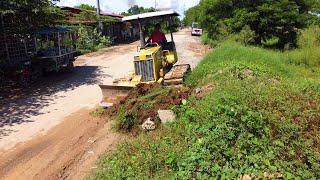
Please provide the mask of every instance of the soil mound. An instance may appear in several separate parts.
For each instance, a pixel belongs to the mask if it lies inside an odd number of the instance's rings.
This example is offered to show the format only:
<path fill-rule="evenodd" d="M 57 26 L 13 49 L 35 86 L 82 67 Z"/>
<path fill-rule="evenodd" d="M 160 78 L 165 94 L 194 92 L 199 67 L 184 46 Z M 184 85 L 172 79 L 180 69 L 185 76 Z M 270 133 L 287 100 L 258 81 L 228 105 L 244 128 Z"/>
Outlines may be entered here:
<path fill-rule="evenodd" d="M 149 118 L 157 124 L 161 123 L 160 122 L 157 116 L 157 110 L 163 110 L 170 109 L 174 106 L 182 104 L 182 100 L 187 99 L 191 95 L 192 91 L 189 87 L 183 87 L 185 86 L 177 87 L 168 87 L 162 86 L 158 84 L 140 84 L 130 92 L 128 96 L 120 102 L 120 104 L 116 105 L 108 110 L 107 111 L 108 116 L 117 116 L 120 123 L 119 129 L 130 131 L 139 127 L 145 120 Z M 122 116 L 117 113 L 121 106 L 124 111 Z"/>

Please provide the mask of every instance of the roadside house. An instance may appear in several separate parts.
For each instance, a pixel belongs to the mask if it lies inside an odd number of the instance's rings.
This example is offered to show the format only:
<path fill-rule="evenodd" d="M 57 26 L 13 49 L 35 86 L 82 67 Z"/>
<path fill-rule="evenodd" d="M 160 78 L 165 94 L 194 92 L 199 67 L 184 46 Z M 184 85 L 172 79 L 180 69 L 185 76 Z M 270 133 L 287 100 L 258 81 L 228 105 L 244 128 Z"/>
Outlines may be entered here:
<path fill-rule="evenodd" d="M 138 27 L 132 25 L 128 23 L 124 23 L 123 24 L 122 19 L 124 16 L 117 14 L 102 11 L 100 14 L 101 17 L 107 18 L 114 19 L 114 21 L 106 23 L 104 23 L 103 34 L 104 35 L 111 37 L 114 41 L 118 43 L 128 41 L 137 40 L 139 37 L 138 31 Z M 79 8 L 73 7 L 62 6 L 61 9 L 62 10 L 69 13 L 69 19 L 66 21 L 70 24 L 83 24 L 92 26 L 96 26 L 97 25 L 97 21 L 75 21 L 74 17 L 84 11 L 88 11 L 89 10 L 84 10 Z"/>

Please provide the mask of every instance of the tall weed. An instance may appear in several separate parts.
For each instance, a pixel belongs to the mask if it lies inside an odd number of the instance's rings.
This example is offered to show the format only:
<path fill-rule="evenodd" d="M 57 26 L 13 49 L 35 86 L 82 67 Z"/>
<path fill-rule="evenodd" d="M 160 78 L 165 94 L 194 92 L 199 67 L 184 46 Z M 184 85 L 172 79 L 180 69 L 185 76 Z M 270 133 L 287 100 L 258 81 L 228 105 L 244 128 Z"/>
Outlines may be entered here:
<path fill-rule="evenodd" d="M 298 44 L 299 48 L 295 50 L 286 52 L 286 58 L 287 62 L 292 63 L 290 64 L 301 65 L 311 67 L 319 67 L 320 65 L 320 27 L 316 26 L 313 26 L 301 31 L 300 32 L 298 39 Z"/>

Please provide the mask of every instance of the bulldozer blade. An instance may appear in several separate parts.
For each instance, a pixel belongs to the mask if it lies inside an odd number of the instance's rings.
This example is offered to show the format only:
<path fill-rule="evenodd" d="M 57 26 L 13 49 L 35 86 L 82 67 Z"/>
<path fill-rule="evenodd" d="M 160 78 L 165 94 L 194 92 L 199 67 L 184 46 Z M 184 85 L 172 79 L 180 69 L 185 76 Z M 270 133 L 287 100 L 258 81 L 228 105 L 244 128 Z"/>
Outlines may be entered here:
<path fill-rule="evenodd" d="M 130 86 L 114 85 L 99 85 L 100 88 L 102 92 L 103 97 L 103 101 L 106 102 L 117 103 L 117 102 L 119 99 L 127 97 L 132 89 L 134 88 L 134 86 Z"/>

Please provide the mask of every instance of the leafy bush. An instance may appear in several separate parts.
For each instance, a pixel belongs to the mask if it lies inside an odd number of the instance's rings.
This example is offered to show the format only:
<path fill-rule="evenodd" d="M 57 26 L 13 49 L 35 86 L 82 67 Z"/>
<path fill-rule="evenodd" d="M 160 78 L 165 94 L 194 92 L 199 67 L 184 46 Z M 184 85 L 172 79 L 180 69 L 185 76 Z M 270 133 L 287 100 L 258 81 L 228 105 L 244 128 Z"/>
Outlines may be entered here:
<path fill-rule="evenodd" d="M 251 30 L 251 28 L 250 27 L 246 25 L 246 26 L 243 27 L 243 28 L 237 36 L 236 40 L 244 45 L 249 45 L 254 43 L 256 36 L 255 32 Z"/>
<path fill-rule="evenodd" d="M 211 37 L 207 31 L 205 31 L 201 37 L 202 43 L 206 44 L 212 47 L 216 47 L 217 46 L 221 43 L 227 41 L 235 41 L 237 38 L 238 36 L 235 35 L 231 33 L 231 31 L 227 26 L 222 23 L 220 23 L 219 27 L 217 29 L 217 33 L 215 37 Z"/>
<path fill-rule="evenodd" d="M 117 116 L 115 119 L 113 126 L 117 131 L 125 131 L 129 132 L 137 123 L 136 124 L 137 118 L 135 116 L 129 113 L 126 113 L 124 105 L 123 107 L 122 105 L 119 109 Z"/>
<path fill-rule="evenodd" d="M 97 31 L 97 29 L 85 26 L 81 26 L 77 29 L 78 35 L 77 43 L 76 43 L 78 51 L 80 51 L 81 53 L 92 52 L 90 51 L 95 51 L 98 49 L 109 46 L 111 44 L 110 39 L 109 37 L 103 35 Z"/>
<path fill-rule="evenodd" d="M 203 33 L 203 36 L 202 34 L 201 39 L 202 43 L 210 46 L 213 47 L 217 46 L 218 42 L 217 40 L 212 40 L 214 39 L 209 38 L 207 33 Z"/>
<path fill-rule="evenodd" d="M 114 153 L 107 155 L 100 161 L 98 169 L 91 178 L 98 179 L 112 177 L 116 179 L 128 179 L 132 178 L 143 179 L 209 179 L 213 177 L 220 179 L 235 179 L 244 174 L 259 177 L 272 179 L 281 176 L 285 178 L 316 179 L 320 178 L 320 140 L 319 135 L 320 113 L 320 74 L 307 67 L 291 65 L 286 62 L 286 54 L 254 47 L 246 47 L 230 42 L 216 49 L 213 53 L 209 54 L 189 76 L 186 81 L 188 85 L 201 87 L 207 84 L 212 84 L 216 87 L 199 101 L 193 96 L 188 99 L 188 103 L 176 108 L 178 119 L 173 123 L 162 127 L 154 132 L 142 134 L 136 139 L 123 142 Z M 253 72 L 248 76 L 238 76 L 245 72 Z"/>

